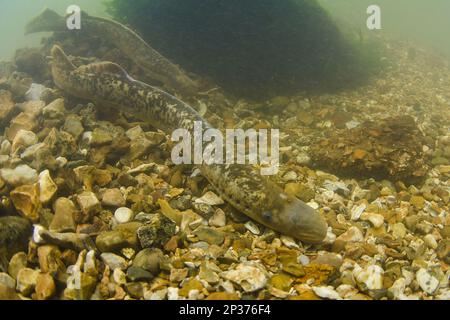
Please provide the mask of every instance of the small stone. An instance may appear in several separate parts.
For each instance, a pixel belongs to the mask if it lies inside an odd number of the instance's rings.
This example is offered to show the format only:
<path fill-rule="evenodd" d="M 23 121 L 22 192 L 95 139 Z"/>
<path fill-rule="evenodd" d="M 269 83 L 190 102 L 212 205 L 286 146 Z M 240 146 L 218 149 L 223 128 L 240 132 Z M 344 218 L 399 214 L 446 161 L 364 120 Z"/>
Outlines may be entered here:
<path fill-rule="evenodd" d="M 75 220 L 74 219 L 77 214 L 77 210 L 73 202 L 67 198 L 58 198 L 54 204 L 54 210 L 55 214 L 49 227 L 49 231 L 60 232 L 75 232 L 76 228 Z"/>
<path fill-rule="evenodd" d="M 123 270 L 119 268 L 115 268 L 113 272 L 113 279 L 115 283 L 119 285 L 123 285 L 127 282 L 126 280 L 126 276 Z"/>
<path fill-rule="evenodd" d="M 126 238 L 125 238 L 123 233 L 116 230 L 117 231 L 112 231 L 104 232 L 98 235 L 96 239 L 96 245 L 98 249 L 102 252 L 117 252 L 122 249 L 126 247 L 128 244 Z"/>
<path fill-rule="evenodd" d="M 91 142 L 90 140 L 91 147 L 92 146 L 100 146 L 104 145 L 109 144 L 113 141 L 113 138 L 111 134 L 107 131 L 103 129 L 97 128 L 92 132 Z"/>
<path fill-rule="evenodd" d="M 179 298 L 179 288 L 177 288 L 169 287 L 171 288 L 167 288 L 167 298 L 169 301 L 172 300 L 178 300 Z"/>
<path fill-rule="evenodd" d="M 4 301 L 5 300 L 21 300 L 21 297 L 18 296 L 15 290 L 16 289 L 12 289 L 1 284 L 0 285 L 0 300 Z"/>
<path fill-rule="evenodd" d="M 72 273 L 67 280 L 67 286 L 64 294 L 67 299 L 76 300 L 86 300 L 90 299 L 94 291 L 97 284 L 97 278 L 93 277 L 81 272 L 78 268 L 75 268 Z"/>
<path fill-rule="evenodd" d="M 36 170 L 32 169 L 27 165 L 20 165 L 13 169 L 0 169 L 0 177 L 10 185 L 15 187 L 18 186 L 30 184 L 34 183 L 38 180 L 38 176 Z"/>
<path fill-rule="evenodd" d="M 435 238 L 432 234 L 428 234 L 423 238 L 425 243 L 428 247 L 432 249 L 436 249 L 438 246 L 438 244 Z"/>
<path fill-rule="evenodd" d="M 42 113 L 46 119 L 63 119 L 65 114 L 65 106 L 64 99 L 60 98 L 58 98 L 43 108 Z"/>
<path fill-rule="evenodd" d="M 217 209 L 214 214 L 209 220 L 209 225 L 213 227 L 224 227 L 226 224 L 226 215 L 224 211 L 220 209 Z"/>
<path fill-rule="evenodd" d="M 117 207 L 124 207 L 126 203 L 125 199 L 122 193 L 119 189 L 115 188 L 116 189 L 108 189 L 103 192 L 102 197 L 102 205 L 106 206 Z"/>
<path fill-rule="evenodd" d="M 329 286 L 328 287 L 322 286 L 320 287 L 312 287 L 313 290 L 316 295 L 322 298 L 324 298 L 332 300 L 341 300 L 341 298 L 338 292 L 335 291 L 333 287 Z"/>
<path fill-rule="evenodd" d="M 127 269 L 127 276 L 130 280 L 134 282 L 141 281 L 149 281 L 153 279 L 154 277 L 152 273 L 142 268 L 133 266 Z"/>
<path fill-rule="evenodd" d="M 179 290 L 179 294 L 180 296 L 188 298 L 191 293 L 191 291 L 195 290 L 202 291 L 204 287 L 200 281 L 196 279 L 191 279 L 183 284 L 182 288 Z"/>
<path fill-rule="evenodd" d="M 14 255 L 11 259 L 8 266 L 8 272 L 15 280 L 17 277 L 17 275 L 20 270 L 26 268 L 27 266 L 27 255 L 23 252 L 19 252 Z"/>
<path fill-rule="evenodd" d="M 250 221 L 249 221 L 244 224 L 245 228 L 251 232 L 251 233 L 255 235 L 259 235 L 261 232 L 259 228 L 254 222 Z"/>
<path fill-rule="evenodd" d="M 312 259 L 311 264 L 322 265 L 329 265 L 333 266 L 338 269 L 340 268 L 343 263 L 343 259 L 341 255 L 339 254 L 334 253 L 330 252 L 320 252 L 318 256 L 313 260 Z"/>
<path fill-rule="evenodd" d="M 378 290 L 383 289 L 383 278 L 384 270 L 380 266 L 376 265 L 369 265 L 367 268 L 359 270 L 354 269 L 355 278 L 359 284 L 363 284 L 364 285 L 363 289 L 374 290 Z"/>
<path fill-rule="evenodd" d="M 353 242 L 360 242 L 364 241 L 364 237 L 361 231 L 356 227 L 350 227 L 346 232 L 337 237 L 333 245 L 333 251 L 336 252 L 340 251 L 344 248 L 346 243 Z"/>
<path fill-rule="evenodd" d="M 127 261 L 123 258 L 119 256 L 112 253 L 103 253 L 99 256 L 105 264 L 110 267 L 111 270 L 118 269 L 124 270 L 126 269 L 128 265 Z"/>
<path fill-rule="evenodd" d="M 15 289 L 16 287 L 16 282 L 14 278 L 13 278 L 9 275 L 5 273 L 0 273 L 0 286 L 4 286 L 8 288 Z"/>
<path fill-rule="evenodd" d="M 407 230 L 404 224 L 402 223 L 396 223 L 391 226 L 391 229 L 394 237 L 397 238 L 402 239 L 406 236 L 407 232 Z"/>
<path fill-rule="evenodd" d="M 21 147 L 25 148 L 35 144 L 39 141 L 35 133 L 31 131 L 23 130 L 19 130 L 15 136 L 13 141 L 11 150 L 13 153 Z"/>
<path fill-rule="evenodd" d="M 82 124 L 81 119 L 78 115 L 77 115 L 72 114 L 68 115 L 65 121 L 65 125 L 61 129 L 73 136 L 74 139 L 77 140 L 80 138 L 84 131 L 84 128 Z"/>
<path fill-rule="evenodd" d="M 413 196 L 412 198 L 411 196 L 410 203 L 418 210 L 420 210 L 424 208 L 425 203 L 425 199 L 421 196 Z"/>
<path fill-rule="evenodd" d="M 422 268 L 417 271 L 416 275 L 416 279 L 421 289 L 427 293 L 431 295 L 435 294 L 439 286 L 439 280 L 429 273 L 426 269 Z"/>
<path fill-rule="evenodd" d="M 86 191 L 76 196 L 76 199 L 79 206 L 84 215 L 82 222 L 88 222 L 93 216 L 94 215 L 101 211 L 101 205 L 99 201 L 93 192 Z"/>
<path fill-rule="evenodd" d="M 223 199 L 222 199 L 214 193 L 210 191 L 209 191 L 202 196 L 202 197 L 195 200 L 195 203 L 202 204 L 206 204 L 212 206 L 220 205 L 224 204 L 224 203 Z"/>
<path fill-rule="evenodd" d="M 268 281 L 268 277 L 266 271 L 260 266 L 256 264 L 246 263 L 242 263 L 237 266 L 236 269 L 223 272 L 221 275 L 222 277 L 235 283 L 241 286 L 245 292 L 253 292 L 261 289 L 265 287 Z"/>
<path fill-rule="evenodd" d="M 380 228 L 384 223 L 384 218 L 382 215 L 373 213 L 366 212 L 361 215 L 361 219 L 364 220 L 370 221 L 375 228 Z"/>
<path fill-rule="evenodd" d="M 363 203 L 357 206 L 355 206 L 352 208 L 350 213 L 351 217 L 352 220 L 355 221 L 359 220 L 361 216 L 367 207 L 367 205 Z"/>
<path fill-rule="evenodd" d="M 170 276 L 169 278 L 171 282 L 180 282 L 187 278 L 188 273 L 188 269 L 186 268 L 182 269 L 178 269 L 172 268 L 170 272 Z"/>
<path fill-rule="evenodd" d="M 193 232 L 196 236 L 197 236 L 200 241 L 204 241 L 208 243 L 208 244 L 221 245 L 224 241 L 224 234 L 221 232 L 217 230 L 210 228 L 204 227 L 200 227 Z"/>
<path fill-rule="evenodd" d="M 126 131 L 126 135 L 130 140 L 134 140 L 138 138 L 140 136 L 145 134 L 145 133 L 140 126 L 136 126 Z"/>
<path fill-rule="evenodd" d="M 220 292 L 213 292 L 215 293 L 211 293 L 206 299 L 207 300 L 231 301 L 232 300 L 239 300 L 239 298 L 237 294 L 236 293 Z"/>
<path fill-rule="evenodd" d="M 37 185 L 23 185 L 13 190 L 10 194 L 11 199 L 17 211 L 24 217 L 34 222 L 39 222 L 39 211 L 41 207 L 38 196 L 39 192 Z"/>
<path fill-rule="evenodd" d="M 61 253 L 57 246 L 51 245 L 43 245 L 38 247 L 38 259 L 41 272 L 55 274 L 60 270 L 64 270 L 64 266 L 61 260 Z"/>
<path fill-rule="evenodd" d="M 153 215 L 149 223 L 141 227 L 137 230 L 137 234 L 142 248 L 148 248 L 158 246 L 162 247 L 176 233 L 176 224 L 171 220 L 162 215 L 157 214 Z"/>
<path fill-rule="evenodd" d="M 134 215 L 133 211 L 131 209 L 124 207 L 120 207 L 122 208 L 119 208 L 115 211 L 114 216 L 116 220 L 119 224 L 121 224 L 129 222 L 133 219 Z"/>
<path fill-rule="evenodd" d="M 285 274 L 281 273 L 282 274 L 275 274 L 270 280 L 270 285 L 271 285 L 276 288 L 285 292 L 289 292 L 292 284 L 293 283 L 293 279 L 289 276 Z"/>
<path fill-rule="evenodd" d="M 37 280 L 40 272 L 29 268 L 24 268 L 19 271 L 17 277 L 17 284 L 16 288 L 19 292 L 25 296 L 29 296 L 34 290 L 36 286 Z"/>
<path fill-rule="evenodd" d="M 161 250 L 154 248 L 148 248 L 139 252 L 134 259 L 132 266 L 134 267 L 138 267 L 150 272 L 154 275 L 158 275 L 160 268 L 160 264 L 163 258 L 163 254 Z"/>
<path fill-rule="evenodd" d="M 36 288 L 35 286 L 36 296 L 38 300 L 47 300 L 54 296 L 56 289 L 55 283 L 52 277 L 48 274 L 41 274 L 37 277 Z"/>
<path fill-rule="evenodd" d="M 58 188 L 54 181 L 51 178 L 49 170 L 45 170 L 39 174 L 39 200 L 44 204 L 48 203 L 53 197 L 56 193 Z"/>

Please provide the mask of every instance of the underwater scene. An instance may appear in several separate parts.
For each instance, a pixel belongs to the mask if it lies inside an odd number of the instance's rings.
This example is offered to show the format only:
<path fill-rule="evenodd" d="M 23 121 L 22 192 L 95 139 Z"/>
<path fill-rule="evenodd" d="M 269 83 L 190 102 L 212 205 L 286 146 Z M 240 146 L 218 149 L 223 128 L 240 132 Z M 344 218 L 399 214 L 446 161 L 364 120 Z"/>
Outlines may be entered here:
<path fill-rule="evenodd" d="M 446 0 L 103 0 L 0 0 L 0 300 L 450 300 L 450 2 Z M 248 311 L 259 315 L 267 310 L 259 308 Z"/>

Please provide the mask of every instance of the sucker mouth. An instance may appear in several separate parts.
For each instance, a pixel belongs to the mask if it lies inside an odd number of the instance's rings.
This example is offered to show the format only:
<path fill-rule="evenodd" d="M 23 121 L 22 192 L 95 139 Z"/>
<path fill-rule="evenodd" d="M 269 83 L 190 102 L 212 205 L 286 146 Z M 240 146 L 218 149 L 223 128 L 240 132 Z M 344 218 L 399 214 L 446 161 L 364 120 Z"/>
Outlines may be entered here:
<path fill-rule="evenodd" d="M 296 198 L 294 198 L 288 203 L 280 213 L 280 217 L 285 218 L 286 230 L 282 231 L 281 232 L 286 234 L 306 243 L 314 244 L 318 244 L 322 243 L 326 236 L 328 227 L 326 220 L 315 210 L 303 202 Z"/>

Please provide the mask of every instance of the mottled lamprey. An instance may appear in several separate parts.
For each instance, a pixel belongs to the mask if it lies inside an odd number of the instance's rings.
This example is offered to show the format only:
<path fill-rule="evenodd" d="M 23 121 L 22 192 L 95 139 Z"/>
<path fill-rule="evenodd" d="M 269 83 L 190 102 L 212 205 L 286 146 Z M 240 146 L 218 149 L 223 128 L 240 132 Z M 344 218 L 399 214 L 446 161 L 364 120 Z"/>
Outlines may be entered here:
<path fill-rule="evenodd" d="M 59 15 L 54 11 L 46 8 L 43 12 L 26 25 L 26 34 L 41 32 L 65 32 L 72 33 L 83 32 L 94 35 L 100 35 L 107 41 L 115 46 L 138 66 L 154 79 L 160 81 L 170 88 L 187 95 L 197 93 L 199 84 L 190 78 L 182 69 L 162 55 L 143 40 L 139 35 L 129 28 L 115 21 L 103 18 L 90 16 L 85 12 L 81 12 L 81 31 L 67 29 L 66 18 Z"/>
<path fill-rule="evenodd" d="M 74 66 L 60 47 L 54 46 L 52 50 L 52 73 L 55 84 L 68 94 L 95 102 L 99 106 L 103 105 L 133 114 L 169 134 L 176 128 L 182 128 L 193 131 L 195 121 L 201 121 L 204 129 L 212 128 L 193 108 L 171 95 L 161 90 L 131 78 L 123 68 L 116 64 L 109 62 L 105 62 L 82 66 L 77 68 Z M 327 224 L 320 214 L 298 199 L 287 195 L 282 189 L 256 172 L 252 166 L 242 165 L 208 165 L 204 164 L 199 167 L 204 176 L 224 199 L 234 207 L 256 221 L 281 233 L 309 243 L 319 243 L 325 238 L 327 230 Z"/>

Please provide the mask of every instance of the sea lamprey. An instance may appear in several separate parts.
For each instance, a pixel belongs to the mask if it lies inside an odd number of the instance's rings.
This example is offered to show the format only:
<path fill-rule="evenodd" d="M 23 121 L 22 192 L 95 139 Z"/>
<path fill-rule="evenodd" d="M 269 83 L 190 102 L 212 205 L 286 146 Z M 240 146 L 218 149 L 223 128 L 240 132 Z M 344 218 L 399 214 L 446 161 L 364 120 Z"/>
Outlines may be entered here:
<path fill-rule="evenodd" d="M 137 34 L 129 28 L 113 20 L 90 16 L 85 12 L 81 12 L 81 18 L 82 26 L 81 30 L 67 30 L 66 19 L 50 9 L 46 9 L 38 16 L 31 21 L 26 27 L 26 34 L 41 32 L 84 32 L 94 35 L 100 35 L 106 40 L 117 47 L 122 53 L 133 61 L 138 66 L 150 77 L 161 82 L 166 86 L 181 93 L 191 95 L 198 92 L 198 83 L 190 78 L 183 70 L 151 47 Z"/>
<path fill-rule="evenodd" d="M 68 94 L 93 101 L 98 106 L 108 106 L 134 115 L 169 134 L 175 129 L 181 128 L 193 131 L 196 122 L 201 122 L 204 129 L 212 128 L 210 124 L 205 120 L 190 106 L 171 95 L 159 89 L 133 79 L 117 64 L 107 62 L 75 67 L 60 47 L 54 46 L 52 50 L 52 73 L 55 84 Z M 228 203 L 254 220 L 272 229 L 300 240 L 311 243 L 321 243 L 325 237 L 327 232 L 327 224 L 320 214 L 297 198 L 288 195 L 279 187 L 248 165 L 211 165 L 203 164 L 198 166 L 203 175 Z"/>

